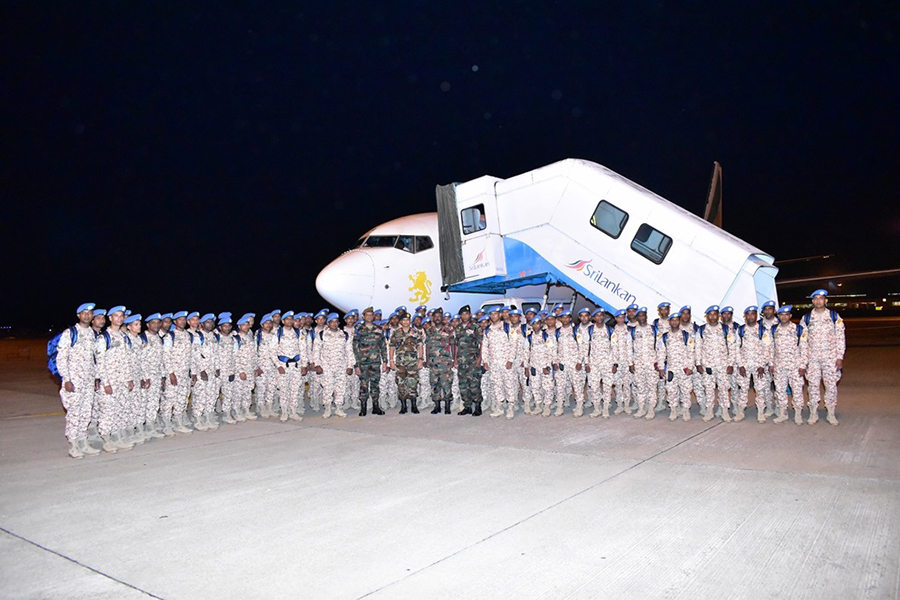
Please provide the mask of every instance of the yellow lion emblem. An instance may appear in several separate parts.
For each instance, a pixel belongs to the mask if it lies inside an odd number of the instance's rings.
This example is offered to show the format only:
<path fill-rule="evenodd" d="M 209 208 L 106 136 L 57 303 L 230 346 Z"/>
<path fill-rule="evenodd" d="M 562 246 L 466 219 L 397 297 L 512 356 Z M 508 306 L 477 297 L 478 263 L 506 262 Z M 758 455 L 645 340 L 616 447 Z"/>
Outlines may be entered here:
<path fill-rule="evenodd" d="M 409 303 L 414 303 L 423 304 L 427 303 L 431 296 L 432 285 L 430 280 L 428 280 L 425 271 L 420 271 L 408 276 L 413 285 L 407 289 L 413 295 L 409 299 Z"/>

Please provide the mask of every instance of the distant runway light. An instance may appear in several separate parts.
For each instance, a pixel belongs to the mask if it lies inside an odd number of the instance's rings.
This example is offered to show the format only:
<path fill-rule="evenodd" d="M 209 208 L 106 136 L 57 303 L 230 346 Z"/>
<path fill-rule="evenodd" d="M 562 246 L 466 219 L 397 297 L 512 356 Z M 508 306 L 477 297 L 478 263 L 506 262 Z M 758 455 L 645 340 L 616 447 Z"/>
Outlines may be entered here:
<path fill-rule="evenodd" d="M 440 87 L 441 91 L 446 92 L 450 90 L 450 83 L 447 81 L 445 81 L 440 84 Z"/>
<path fill-rule="evenodd" d="M 473 72 L 477 72 L 479 70 L 479 66 L 476 64 L 474 65 L 472 65 L 471 69 Z"/>

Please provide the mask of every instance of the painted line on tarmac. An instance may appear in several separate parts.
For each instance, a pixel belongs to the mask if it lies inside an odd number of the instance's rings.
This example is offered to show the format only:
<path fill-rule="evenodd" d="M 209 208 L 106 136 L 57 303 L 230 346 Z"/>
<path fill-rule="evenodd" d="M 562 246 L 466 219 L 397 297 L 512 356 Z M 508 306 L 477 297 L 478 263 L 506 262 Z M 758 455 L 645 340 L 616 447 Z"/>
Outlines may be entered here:
<path fill-rule="evenodd" d="M 81 567 L 108 579 L 153 598 L 160 600 L 164 600 L 163 598 L 126 582 L 101 571 L 70 557 L 10 531 L 0 525 L 0 531 L 52 554 L 69 561 Z"/>
<path fill-rule="evenodd" d="M 402 577 L 364 594 L 359 599 L 368 597 L 383 591 L 390 587 L 460 554 L 516 527 L 575 498 L 595 489 L 612 480 L 700 436 L 724 423 L 723 421 L 719 421 L 698 432 L 671 445 L 600 481 L 551 504 L 526 517 L 458 550 L 451 553 L 421 568 L 407 574 Z"/>
<path fill-rule="evenodd" d="M 39 414 L 21 415 L 13 416 L 9 417 L 5 417 L 0 420 L 10 420 L 32 418 L 52 416 L 63 415 L 66 413 L 63 411 L 56 411 L 58 412 L 43 413 Z"/>

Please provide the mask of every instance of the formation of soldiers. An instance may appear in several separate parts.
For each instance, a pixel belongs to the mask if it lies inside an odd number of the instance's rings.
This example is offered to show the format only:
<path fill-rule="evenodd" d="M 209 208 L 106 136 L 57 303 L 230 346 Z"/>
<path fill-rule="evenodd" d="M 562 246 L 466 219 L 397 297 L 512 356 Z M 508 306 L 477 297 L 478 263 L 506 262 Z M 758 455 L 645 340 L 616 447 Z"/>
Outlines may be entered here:
<path fill-rule="evenodd" d="M 809 424 L 817 423 L 822 386 L 828 422 L 836 426 L 837 383 L 842 372 L 845 344 L 843 320 L 827 307 L 827 291 L 812 293 L 813 310 L 794 323 L 791 306 L 776 307 L 773 301 L 745 308 L 741 325 L 734 321 L 732 307 L 709 306 L 702 324 L 695 323 L 689 305 L 672 314 L 669 302 L 658 305 L 658 317 L 650 323 L 646 308 L 632 305 L 611 315 L 600 309 L 581 309 L 574 315 L 561 304 L 539 312 L 506 307 L 472 313 L 468 305 L 455 314 L 420 305 L 412 314 L 402 305 L 385 318 L 373 307 L 340 315 L 325 309 L 315 314 L 274 311 L 260 318 L 249 312 L 233 323 L 231 313 L 155 313 L 144 317 L 118 305 L 106 311 L 89 302 L 77 307 L 78 322 L 59 336 L 57 361 L 71 457 L 129 449 L 148 440 L 262 418 L 300 421 L 308 407 L 326 417 L 346 417 L 345 407 L 363 417 L 400 406 L 399 414 L 429 412 L 513 418 L 520 408 L 527 415 L 560 416 L 574 404 L 572 416 L 608 417 L 623 414 L 649 419 L 668 407 L 670 420 L 691 418 L 692 393 L 706 422 L 718 417 L 727 422 L 742 420 L 753 388 L 759 423 L 774 415 L 776 424 L 787 420 L 790 402 L 796 424 L 803 424 L 804 384 L 808 385 Z"/>

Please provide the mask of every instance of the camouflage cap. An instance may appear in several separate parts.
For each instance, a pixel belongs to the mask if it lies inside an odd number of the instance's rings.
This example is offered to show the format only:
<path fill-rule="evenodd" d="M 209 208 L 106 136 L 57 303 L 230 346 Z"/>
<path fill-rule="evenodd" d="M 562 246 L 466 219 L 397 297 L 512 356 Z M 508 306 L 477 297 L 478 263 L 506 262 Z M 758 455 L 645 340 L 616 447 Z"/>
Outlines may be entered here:
<path fill-rule="evenodd" d="M 373 313 L 375 312 L 373 307 L 371 306 L 367 306 L 369 307 L 364 308 L 362 312 L 362 314 L 371 313 L 375 314 Z"/>

